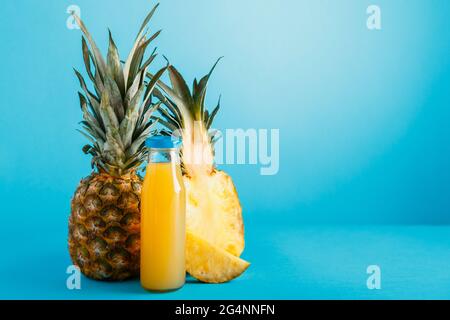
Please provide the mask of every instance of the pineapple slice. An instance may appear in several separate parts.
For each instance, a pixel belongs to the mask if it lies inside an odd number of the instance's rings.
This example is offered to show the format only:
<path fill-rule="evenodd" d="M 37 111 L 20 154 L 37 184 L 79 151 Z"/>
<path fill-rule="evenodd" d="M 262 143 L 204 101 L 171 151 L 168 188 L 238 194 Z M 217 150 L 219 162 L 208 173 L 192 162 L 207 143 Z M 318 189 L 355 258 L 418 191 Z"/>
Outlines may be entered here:
<path fill-rule="evenodd" d="M 229 281 L 239 276 L 251 265 L 246 261 L 234 256 L 226 251 L 211 244 L 187 230 L 186 235 L 186 269 L 189 274 L 200 281 L 210 283 L 221 283 Z"/>
<path fill-rule="evenodd" d="M 242 209 L 233 183 L 231 179 L 225 172 L 216 170 L 210 175 L 203 175 L 192 178 L 185 176 L 184 179 L 187 193 L 186 224 L 191 231 L 211 244 L 225 250 L 239 258 L 244 248 L 244 230 L 242 218 Z"/>

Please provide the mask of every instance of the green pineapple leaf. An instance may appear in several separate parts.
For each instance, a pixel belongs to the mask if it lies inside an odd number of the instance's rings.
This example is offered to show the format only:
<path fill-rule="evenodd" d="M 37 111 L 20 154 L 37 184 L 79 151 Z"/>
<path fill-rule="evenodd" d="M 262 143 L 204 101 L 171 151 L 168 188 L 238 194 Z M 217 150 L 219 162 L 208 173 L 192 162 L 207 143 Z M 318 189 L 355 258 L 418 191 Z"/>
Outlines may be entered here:
<path fill-rule="evenodd" d="M 208 118 L 207 122 L 206 123 L 206 128 L 209 129 L 210 129 L 215 117 L 217 114 L 220 108 L 220 103 L 221 97 L 219 97 L 219 100 L 217 106 L 213 110 Z"/>
<path fill-rule="evenodd" d="M 112 108 L 113 108 L 116 115 L 119 123 L 121 122 L 124 117 L 125 113 L 121 95 L 120 90 L 116 82 L 111 79 L 109 75 L 105 75 L 105 88 L 109 95 L 109 102 Z"/>
<path fill-rule="evenodd" d="M 143 145 L 145 141 L 150 133 L 152 129 L 156 124 L 157 122 L 155 121 L 147 123 L 143 130 L 137 139 L 136 138 L 127 151 L 127 155 L 132 155 L 136 153 Z"/>
<path fill-rule="evenodd" d="M 157 84 L 160 89 L 167 95 L 168 95 L 173 102 L 172 105 L 175 105 L 180 108 L 180 113 L 183 112 L 188 112 L 188 107 L 186 103 L 182 100 L 174 90 L 165 84 L 160 80 L 157 80 Z M 163 98 L 164 96 L 160 91 L 155 88 L 154 93 L 155 91 L 155 95 L 159 92 L 161 96 L 163 103 L 165 103 L 165 101 L 169 101 L 167 99 Z M 151 73 L 147 73 L 147 75 L 151 80 L 154 76 Z"/>
<path fill-rule="evenodd" d="M 123 140 L 123 143 L 126 148 L 130 146 L 132 142 L 132 136 L 138 119 L 139 113 L 139 107 L 144 91 L 144 87 L 142 84 L 141 86 L 135 95 L 130 101 L 124 118 L 120 125 L 120 134 Z"/>
<path fill-rule="evenodd" d="M 117 86 L 122 97 L 126 96 L 125 95 L 125 85 L 124 76 L 118 50 L 112 37 L 111 31 L 109 29 L 109 47 L 107 57 L 107 68 L 109 76 L 114 80 Z"/>
<path fill-rule="evenodd" d="M 118 147 L 114 149 L 118 154 L 123 155 L 123 151 L 124 147 L 119 131 L 119 123 L 116 115 L 113 109 L 110 104 L 109 93 L 105 90 L 102 96 L 102 100 L 100 106 L 100 113 L 104 123 L 106 131 L 107 142 L 112 146 Z"/>
<path fill-rule="evenodd" d="M 169 75 L 173 90 L 187 105 L 192 106 L 194 102 L 193 98 L 187 85 L 184 79 L 175 67 L 171 66 L 169 68 Z"/>
<path fill-rule="evenodd" d="M 92 54 L 89 49 L 85 39 L 83 35 L 82 38 L 82 44 L 83 58 L 85 65 L 86 70 L 92 82 L 95 84 L 95 79 L 94 74 L 91 67 L 91 60 L 94 60 L 92 56 Z"/>
<path fill-rule="evenodd" d="M 85 121 L 89 123 L 101 139 L 105 140 L 106 139 L 104 131 L 102 130 L 97 118 L 95 114 L 91 114 L 89 111 L 86 99 L 85 98 L 81 93 L 79 93 L 80 105 L 83 112 L 83 117 Z"/>
<path fill-rule="evenodd" d="M 124 68 L 124 77 L 127 82 L 126 85 L 127 88 L 130 87 L 129 81 L 128 80 L 132 61 L 135 55 L 136 50 L 137 50 L 142 38 L 146 36 L 144 30 L 147 25 L 151 19 L 159 5 L 159 3 L 153 7 L 153 8 L 147 16 L 142 24 L 140 29 L 136 38 L 133 46 L 125 63 Z"/>
<path fill-rule="evenodd" d="M 93 52 L 94 58 L 95 56 L 95 61 L 97 61 L 97 66 L 95 66 L 99 69 L 96 71 L 100 73 L 100 75 L 102 79 L 106 72 L 106 64 L 101 53 L 91 35 L 87 29 L 83 22 L 76 13 L 72 13 L 72 15 L 80 28 L 86 37 L 90 45 Z"/>
<path fill-rule="evenodd" d="M 153 93 L 167 108 L 171 113 L 177 120 L 180 123 L 182 123 L 182 117 L 180 111 L 175 107 L 175 103 L 169 98 L 164 95 L 159 89 L 155 87 L 153 91 Z"/>

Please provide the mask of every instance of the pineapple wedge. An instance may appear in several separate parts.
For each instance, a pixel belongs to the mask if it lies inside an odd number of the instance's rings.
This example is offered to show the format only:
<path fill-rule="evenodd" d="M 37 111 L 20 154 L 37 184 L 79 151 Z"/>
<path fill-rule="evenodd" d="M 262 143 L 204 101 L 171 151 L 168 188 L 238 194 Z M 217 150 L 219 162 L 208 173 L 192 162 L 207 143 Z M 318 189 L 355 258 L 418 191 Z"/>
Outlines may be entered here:
<path fill-rule="evenodd" d="M 211 244 L 195 235 L 189 230 L 186 233 L 186 269 L 189 274 L 200 281 L 208 283 L 223 283 L 234 279 L 240 275 L 249 267 L 250 263 L 237 257 L 222 249 Z"/>

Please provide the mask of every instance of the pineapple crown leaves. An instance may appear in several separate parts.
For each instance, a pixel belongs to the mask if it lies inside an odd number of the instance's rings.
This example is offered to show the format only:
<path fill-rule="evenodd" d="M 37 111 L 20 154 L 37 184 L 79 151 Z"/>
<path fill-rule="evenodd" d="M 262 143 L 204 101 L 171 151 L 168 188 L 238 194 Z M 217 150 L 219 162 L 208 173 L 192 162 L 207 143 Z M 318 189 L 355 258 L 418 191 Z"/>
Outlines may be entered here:
<path fill-rule="evenodd" d="M 215 169 L 214 162 L 214 153 L 215 133 L 210 130 L 212 123 L 220 108 L 220 98 L 217 106 L 213 109 L 211 113 L 205 108 L 205 100 L 208 82 L 221 57 L 215 63 L 209 72 L 199 80 L 194 79 L 191 91 L 183 77 L 175 67 L 168 65 L 168 71 L 171 87 L 159 80 L 156 81 L 157 88 L 154 88 L 154 94 L 164 107 L 159 108 L 159 116 L 151 116 L 166 128 L 161 131 L 162 134 L 181 134 L 183 139 L 183 146 L 181 152 L 183 172 L 189 176 L 196 176 L 202 172 L 211 172 Z M 153 82 L 156 76 L 149 73 L 147 75 Z"/>
<path fill-rule="evenodd" d="M 87 74 L 93 87 L 93 91 L 89 89 L 81 73 L 75 70 L 82 92 L 78 93 L 83 114 L 82 129 L 78 130 L 91 142 L 82 148 L 84 153 L 92 155 L 92 166 L 115 175 L 122 175 L 138 168 L 145 159 L 146 151 L 144 144 L 147 137 L 152 133 L 152 129 L 157 121 L 151 117 L 161 104 L 152 102 L 153 90 L 157 81 L 169 67 L 168 65 L 157 72 L 152 80 L 147 84 L 144 79 L 151 64 L 157 55 L 155 48 L 147 59 L 145 54 L 150 43 L 159 35 L 161 30 L 149 36 L 147 26 L 159 4 L 157 4 L 146 17 L 140 29 L 126 61 L 122 62 L 116 45 L 109 30 L 109 45 L 106 59 L 103 57 L 94 40 L 81 19 L 75 13 L 71 13 L 83 32 L 82 41 L 83 58 Z"/>
<path fill-rule="evenodd" d="M 189 129 L 193 121 L 201 121 L 207 130 L 211 128 L 212 123 L 220 108 L 220 97 L 217 105 L 210 113 L 205 107 L 205 100 L 208 82 L 212 74 L 218 63 L 223 57 L 220 57 L 215 63 L 209 72 L 199 80 L 194 79 L 191 92 L 183 77 L 175 67 L 168 65 L 168 71 L 171 87 L 159 80 L 156 81 L 157 87 L 153 89 L 154 94 L 165 107 L 159 109 L 160 117 L 154 116 L 153 118 L 158 120 L 167 129 L 172 132 L 178 129 Z M 158 75 L 153 75 L 150 73 L 146 74 L 152 80 Z"/>

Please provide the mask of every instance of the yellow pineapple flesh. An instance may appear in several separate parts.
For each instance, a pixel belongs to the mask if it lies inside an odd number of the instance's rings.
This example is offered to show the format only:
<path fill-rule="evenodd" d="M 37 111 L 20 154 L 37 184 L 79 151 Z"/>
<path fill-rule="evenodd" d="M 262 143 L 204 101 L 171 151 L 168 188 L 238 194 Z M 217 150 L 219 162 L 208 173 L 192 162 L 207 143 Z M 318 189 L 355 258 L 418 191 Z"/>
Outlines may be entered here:
<path fill-rule="evenodd" d="M 241 259 L 218 247 L 211 244 L 189 231 L 186 232 L 186 266 L 187 272 L 200 281 L 210 283 L 223 283 L 234 279 L 242 274 L 250 265 L 247 261 Z"/>
<path fill-rule="evenodd" d="M 229 176 L 223 171 L 215 170 L 212 174 L 193 178 L 186 176 L 184 178 L 187 196 L 186 221 L 188 227 L 192 232 L 206 240 L 213 245 L 221 248 L 236 256 L 240 256 L 244 248 L 244 230 L 242 218 L 242 211 L 234 184 Z"/>

